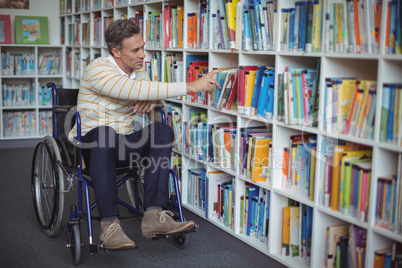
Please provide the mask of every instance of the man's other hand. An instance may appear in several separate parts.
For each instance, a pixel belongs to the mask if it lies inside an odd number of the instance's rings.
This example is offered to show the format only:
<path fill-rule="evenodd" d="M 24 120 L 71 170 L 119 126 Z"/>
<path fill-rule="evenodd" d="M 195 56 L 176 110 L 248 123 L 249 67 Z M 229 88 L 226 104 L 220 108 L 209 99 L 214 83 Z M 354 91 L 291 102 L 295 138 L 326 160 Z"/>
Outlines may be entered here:
<path fill-rule="evenodd" d="M 212 93 L 216 86 L 220 89 L 221 89 L 221 87 L 217 80 L 213 78 L 214 75 L 223 71 L 221 70 L 216 69 L 207 74 L 199 79 L 192 82 L 188 82 L 187 85 L 187 93 L 195 93 L 207 91 L 211 93 Z"/>
<path fill-rule="evenodd" d="M 151 112 L 157 103 L 157 100 L 153 100 L 151 101 L 136 101 L 131 104 L 133 107 L 133 112 L 136 114 L 142 114 L 146 113 Z"/>

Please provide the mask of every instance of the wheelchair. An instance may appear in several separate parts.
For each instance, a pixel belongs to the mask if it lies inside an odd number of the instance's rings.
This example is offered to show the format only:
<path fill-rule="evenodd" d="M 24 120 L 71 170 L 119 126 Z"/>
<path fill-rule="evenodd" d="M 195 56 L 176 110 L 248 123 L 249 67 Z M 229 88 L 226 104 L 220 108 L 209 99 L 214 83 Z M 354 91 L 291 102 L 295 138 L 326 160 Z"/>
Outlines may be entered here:
<path fill-rule="evenodd" d="M 52 93 L 52 115 L 53 131 L 52 136 L 45 136 L 37 145 L 35 149 L 32 163 L 31 186 L 34 209 L 38 223 L 46 235 L 50 237 L 55 237 L 61 228 L 67 233 L 67 246 L 71 251 L 74 264 L 78 266 L 81 256 L 81 250 L 84 244 L 81 237 L 80 220 L 86 220 L 88 232 L 89 252 L 91 254 L 107 251 L 101 244 L 94 242 L 93 235 L 91 211 L 97 206 L 96 202 L 91 203 L 89 187 L 93 186 L 90 177 L 89 171 L 83 164 L 81 141 L 81 119 L 79 113 L 76 109 L 78 89 L 69 89 L 57 88 L 54 83 L 48 83 Z M 127 209 L 136 216 L 141 217 L 143 213 L 142 202 L 142 186 L 143 178 L 141 170 L 126 167 L 117 169 L 117 186 L 126 185 L 128 192 L 130 204 L 118 198 L 119 204 Z M 185 221 L 183 214 L 178 179 L 175 173 L 171 168 L 170 173 L 170 182 L 175 190 L 169 194 L 169 208 L 174 214 L 173 219 L 181 222 Z M 69 218 L 66 224 L 62 224 L 64 205 L 64 194 L 73 191 L 75 181 L 77 183 L 78 201 L 76 205 L 71 205 Z M 188 234 L 197 230 L 198 224 L 192 230 L 172 235 L 174 245 L 180 248 L 185 248 L 189 242 Z M 73 126 L 77 121 L 77 144 L 73 145 L 68 139 L 66 135 Z M 161 114 L 163 124 L 166 119 L 163 108 L 157 108 Z M 169 238 L 166 234 L 152 239 Z"/>

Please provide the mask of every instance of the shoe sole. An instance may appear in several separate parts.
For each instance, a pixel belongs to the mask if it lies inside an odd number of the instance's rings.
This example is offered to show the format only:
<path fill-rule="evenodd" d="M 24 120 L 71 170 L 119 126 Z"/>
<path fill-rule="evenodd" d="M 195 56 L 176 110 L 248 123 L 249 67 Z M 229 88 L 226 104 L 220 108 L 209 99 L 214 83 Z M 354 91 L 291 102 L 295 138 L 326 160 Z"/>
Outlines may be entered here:
<path fill-rule="evenodd" d="M 173 231 L 163 233 L 159 232 L 155 232 L 145 233 L 142 234 L 144 238 L 155 238 L 157 236 L 169 235 L 173 235 L 177 233 L 180 233 L 185 231 L 190 230 L 196 226 L 193 224 L 188 224 L 179 229 L 177 229 Z"/>
<path fill-rule="evenodd" d="M 103 246 L 104 249 L 113 250 L 124 250 L 135 249 L 139 248 L 135 245 L 129 244 L 122 244 L 124 245 L 120 245 L 115 247 L 108 247 L 104 245 Z"/>

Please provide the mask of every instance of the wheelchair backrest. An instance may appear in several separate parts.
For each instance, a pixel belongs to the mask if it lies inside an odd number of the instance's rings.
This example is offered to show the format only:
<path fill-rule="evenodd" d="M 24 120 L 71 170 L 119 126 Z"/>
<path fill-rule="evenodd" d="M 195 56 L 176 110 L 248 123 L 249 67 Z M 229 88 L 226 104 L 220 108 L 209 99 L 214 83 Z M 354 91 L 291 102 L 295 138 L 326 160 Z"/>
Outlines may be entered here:
<path fill-rule="evenodd" d="M 71 110 L 75 109 L 77 104 L 77 100 L 79 89 L 61 88 L 57 88 L 53 82 L 48 85 L 52 88 L 52 100 L 53 122 L 53 137 L 58 138 L 64 140 L 68 138 L 67 136 L 69 132 L 74 125 L 75 119 L 72 115 Z M 65 121 L 68 120 L 68 122 Z"/>

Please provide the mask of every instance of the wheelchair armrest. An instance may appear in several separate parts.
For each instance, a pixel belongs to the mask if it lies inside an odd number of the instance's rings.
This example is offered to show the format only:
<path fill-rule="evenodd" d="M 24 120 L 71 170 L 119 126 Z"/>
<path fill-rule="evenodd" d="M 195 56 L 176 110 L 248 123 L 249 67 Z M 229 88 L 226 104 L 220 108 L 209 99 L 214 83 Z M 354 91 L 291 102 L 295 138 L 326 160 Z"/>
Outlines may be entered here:
<path fill-rule="evenodd" d="M 161 119 L 163 124 L 166 124 L 166 116 L 164 111 L 162 107 L 156 107 L 155 109 L 159 111 L 161 114 Z"/>
<path fill-rule="evenodd" d="M 64 106 L 60 105 L 54 105 L 52 108 L 53 112 L 60 113 L 69 113 L 73 108 L 74 110 L 75 106 L 71 106 L 67 105 Z"/>

